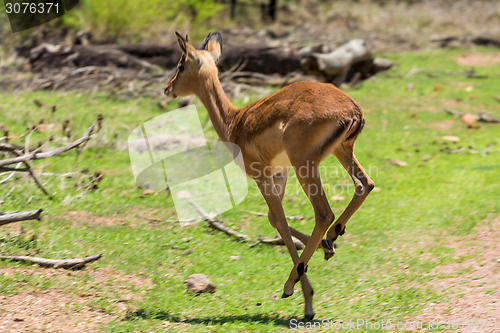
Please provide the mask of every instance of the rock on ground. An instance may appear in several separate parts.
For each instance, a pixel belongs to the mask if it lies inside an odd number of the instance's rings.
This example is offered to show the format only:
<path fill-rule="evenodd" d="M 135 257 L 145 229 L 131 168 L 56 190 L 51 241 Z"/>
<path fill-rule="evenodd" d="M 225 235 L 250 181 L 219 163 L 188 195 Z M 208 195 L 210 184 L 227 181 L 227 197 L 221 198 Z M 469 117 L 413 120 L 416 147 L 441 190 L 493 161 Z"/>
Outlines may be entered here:
<path fill-rule="evenodd" d="M 214 293 L 216 289 L 216 287 L 214 283 L 210 280 L 209 280 L 207 276 L 203 274 L 193 274 L 188 277 L 188 279 L 183 283 L 185 283 L 187 288 L 190 292 L 198 294 L 203 293 Z"/>

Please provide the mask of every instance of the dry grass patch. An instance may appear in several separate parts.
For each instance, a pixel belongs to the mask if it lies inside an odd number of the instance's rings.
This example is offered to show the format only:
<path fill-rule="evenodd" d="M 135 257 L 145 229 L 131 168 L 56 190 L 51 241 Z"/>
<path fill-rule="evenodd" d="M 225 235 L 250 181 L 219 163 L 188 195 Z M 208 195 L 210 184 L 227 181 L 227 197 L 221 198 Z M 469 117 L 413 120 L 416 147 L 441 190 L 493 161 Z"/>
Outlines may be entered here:
<path fill-rule="evenodd" d="M 452 237 L 448 245 L 455 250 L 455 262 L 442 266 L 436 266 L 430 274 L 445 275 L 445 278 L 437 278 L 432 281 L 432 288 L 447 293 L 451 300 L 447 303 L 439 302 L 427 304 L 422 313 L 411 320 L 427 322 L 439 319 L 441 322 L 445 320 L 470 319 L 475 320 L 476 325 L 480 319 L 500 319 L 500 298 L 498 292 L 500 288 L 500 245 L 498 241 L 500 237 L 500 217 L 492 221 L 483 221 L 474 228 L 475 232 L 463 237 Z M 482 332 L 498 332 L 491 322 L 488 327 L 483 327 Z M 473 331 L 471 327 L 465 327 L 462 332 Z"/>
<path fill-rule="evenodd" d="M 60 290 L 54 289 L 48 289 L 38 293 L 28 292 L 11 296 L 0 296 L 0 311 L 1 315 L 0 324 L 0 330 L 6 332 L 95 332 L 99 331 L 99 326 L 112 320 L 119 318 L 118 314 L 114 315 L 110 315 L 98 310 L 93 310 L 86 306 L 88 299 L 77 295 L 67 294 Z"/>
<path fill-rule="evenodd" d="M 118 320 L 125 317 L 126 313 L 135 309 L 129 302 L 139 300 L 142 296 L 153 284 L 151 280 L 134 274 L 125 274 L 106 267 L 82 271 L 71 271 L 47 269 L 35 266 L 29 267 L 3 267 L 0 272 L 4 276 L 11 277 L 18 273 L 28 276 L 40 277 L 57 281 L 54 285 L 61 285 L 61 289 L 51 287 L 45 290 L 34 290 L 34 288 L 27 288 L 17 295 L 0 295 L 0 331 L 19 332 L 94 332 L 100 331 L 100 327 L 114 320 Z M 82 287 L 81 279 L 87 280 Z"/>
<path fill-rule="evenodd" d="M 500 53 L 471 53 L 467 54 L 461 55 L 455 58 L 455 60 L 459 65 L 470 66 L 491 66 L 500 63 Z"/>

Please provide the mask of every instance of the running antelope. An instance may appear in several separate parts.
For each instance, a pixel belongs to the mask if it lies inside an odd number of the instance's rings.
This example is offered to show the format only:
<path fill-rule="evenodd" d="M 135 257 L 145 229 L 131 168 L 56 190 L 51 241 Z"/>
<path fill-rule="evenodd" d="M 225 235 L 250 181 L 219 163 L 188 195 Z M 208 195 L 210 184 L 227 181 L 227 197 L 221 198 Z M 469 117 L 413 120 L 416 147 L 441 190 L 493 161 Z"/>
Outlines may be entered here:
<path fill-rule="evenodd" d="M 375 185 L 354 156 L 354 142 L 364 126 L 364 120 L 362 108 L 346 94 L 331 84 L 312 82 L 300 82 L 292 84 L 271 95 L 241 108 L 234 107 L 226 96 L 219 80 L 216 63 L 221 55 L 222 47 L 222 37 L 219 33 L 209 34 L 198 49 L 176 32 L 177 40 L 182 52 L 175 76 L 165 85 L 164 94 L 172 97 L 196 95 L 206 107 L 215 130 L 222 141 L 237 144 L 241 149 L 246 173 L 255 180 L 269 208 L 268 213 L 269 222 L 277 229 L 291 256 L 294 266 L 284 286 L 283 299 L 293 294 L 295 284 L 300 280 L 305 301 L 305 320 L 312 320 L 315 314 L 312 307 L 313 290 L 305 273 L 310 259 L 317 248 L 322 248 L 327 261 L 334 253 L 334 243 L 338 237 L 344 234 L 346 223 L 359 207 Z M 347 207 L 333 225 L 334 216 L 322 186 L 319 174 L 319 163 L 330 154 L 334 154 L 350 175 L 355 185 L 355 193 Z M 282 204 L 286 184 L 290 168 L 294 168 L 297 178 L 314 208 L 315 224 L 311 236 L 304 234 L 288 225 Z M 296 237 L 306 245 L 300 257 L 291 237 Z"/>

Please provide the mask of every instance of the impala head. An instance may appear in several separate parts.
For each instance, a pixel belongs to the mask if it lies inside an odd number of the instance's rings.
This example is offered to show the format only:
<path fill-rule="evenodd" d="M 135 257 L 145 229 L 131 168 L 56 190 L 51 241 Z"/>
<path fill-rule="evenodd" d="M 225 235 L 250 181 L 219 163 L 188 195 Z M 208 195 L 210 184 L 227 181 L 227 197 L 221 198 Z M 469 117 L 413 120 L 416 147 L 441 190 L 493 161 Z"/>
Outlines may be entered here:
<path fill-rule="evenodd" d="M 213 34 L 210 32 L 203 42 L 200 48 L 196 49 L 188 40 L 183 38 L 180 34 L 176 32 L 177 40 L 180 47 L 183 52 L 178 64 L 176 73 L 166 85 L 164 91 L 165 95 L 170 96 L 174 98 L 191 95 L 196 93 L 196 89 L 200 82 L 205 78 L 215 74 L 217 77 L 217 70 L 216 63 L 221 54 L 222 48 L 222 38 L 221 34 L 217 32 Z"/>

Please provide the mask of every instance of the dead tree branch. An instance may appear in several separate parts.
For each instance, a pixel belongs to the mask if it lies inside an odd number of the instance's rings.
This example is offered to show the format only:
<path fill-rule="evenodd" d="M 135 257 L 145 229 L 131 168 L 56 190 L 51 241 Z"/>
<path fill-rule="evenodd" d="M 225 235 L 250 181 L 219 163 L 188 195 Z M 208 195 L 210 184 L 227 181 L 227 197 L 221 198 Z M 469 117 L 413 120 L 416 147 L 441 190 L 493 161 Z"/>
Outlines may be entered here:
<path fill-rule="evenodd" d="M 61 268 L 68 269 L 79 269 L 83 268 L 86 264 L 97 260 L 101 258 L 103 254 L 94 255 L 82 258 L 66 259 L 48 259 L 36 257 L 24 256 L 0 256 L 0 259 L 5 259 L 17 261 L 22 261 L 37 264 L 43 267 Z"/>
<path fill-rule="evenodd" d="M 222 231 L 227 234 L 234 237 L 239 240 L 252 243 L 251 248 L 261 243 L 269 245 L 285 245 L 285 244 L 281 237 L 273 238 L 259 237 L 257 242 L 253 241 L 251 238 L 244 234 L 240 233 L 225 225 L 220 221 L 216 219 L 209 216 L 204 210 L 204 209 L 195 202 L 189 199 L 187 199 L 189 203 L 193 206 L 202 217 L 212 228 Z M 294 237 L 292 237 L 293 242 L 298 250 L 303 249 L 305 245 L 301 241 Z M 250 212 L 259 215 L 264 213 Z"/>
<path fill-rule="evenodd" d="M 453 109 L 446 108 L 442 109 L 447 113 L 448 113 L 454 116 L 461 117 L 465 115 L 469 116 L 473 118 L 479 122 L 490 123 L 500 123 L 500 118 L 493 118 L 489 116 L 483 111 L 478 113 L 478 115 L 475 115 L 464 112 L 460 112 Z"/>
<path fill-rule="evenodd" d="M 17 212 L 9 212 L 1 213 L 0 211 L 0 226 L 11 223 L 20 221 L 31 220 L 40 220 L 40 214 L 43 210 L 42 209 L 38 209 L 38 210 L 27 211 Z"/>
<path fill-rule="evenodd" d="M 49 197 L 52 201 L 52 197 L 46 189 L 38 179 L 32 170 L 31 166 L 26 160 L 25 162 L 21 162 L 24 164 L 25 168 L 21 169 L 20 167 L 19 169 L 4 167 L 0 167 L 0 172 L 5 171 L 12 171 L 14 172 L 19 171 L 28 172 L 28 173 L 34 181 L 37 186 L 41 189 L 43 193 Z M 22 156 L 19 150 L 15 149 L 8 151 L 12 154 L 16 155 L 17 157 Z M 25 150 L 26 152 L 28 148 L 28 145 L 27 144 Z"/>
<path fill-rule="evenodd" d="M 48 152 L 38 153 L 36 150 L 28 154 L 8 159 L 0 160 L 0 167 L 17 163 L 21 162 L 24 163 L 31 160 L 36 160 L 48 158 L 62 153 L 70 150 L 86 142 L 90 139 L 94 129 L 95 125 L 92 125 L 87 131 L 84 136 L 77 140 L 63 147 L 58 148 Z"/>
<path fill-rule="evenodd" d="M 243 209 L 242 212 L 243 212 L 259 216 L 263 216 L 267 217 L 268 215 L 269 214 L 265 213 L 253 211 Z M 289 220 L 302 220 L 305 218 L 302 216 L 288 216 L 287 214 L 286 219 Z"/>
<path fill-rule="evenodd" d="M 15 172 L 28 172 L 28 169 L 26 168 L 20 168 L 4 167 L 0 167 L 0 172 L 10 172 L 8 171 Z"/>
<path fill-rule="evenodd" d="M 51 201 L 53 198 L 52 196 L 37 178 L 32 170 L 31 165 L 27 162 L 23 162 L 26 168 L 28 173 L 34 181 L 39 188 L 41 189 L 44 194 L 48 196 Z"/>
<path fill-rule="evenodd" d="M 227 234 L 234 237 L 238 240 L 249 242 L 255 242 L 251 238 L 244 234 L 236 231 L 233 229 L 225 225 L 217 219 L 211 217 L 205 212 L 203 208 L 193 201 L 187 198 L 188 201 L 196 210 L 202 217 L 204 221 L 208 222 L 211 227 L 218 230 L 222 231 Z"/>
<path fill-rule="evenodd" d="M 262 244 L 271 245 L 286 245 L 281 237 L 271 238 L 263 237 L 259 237 L 257 242 L 253 244 L 252 243 L 252 247 L 262 243 Z M 303 249 L 305 246 L 300 240 L 294 237 L 292 237 L 293 242 L 297 249 L 298 250 Z"/>

